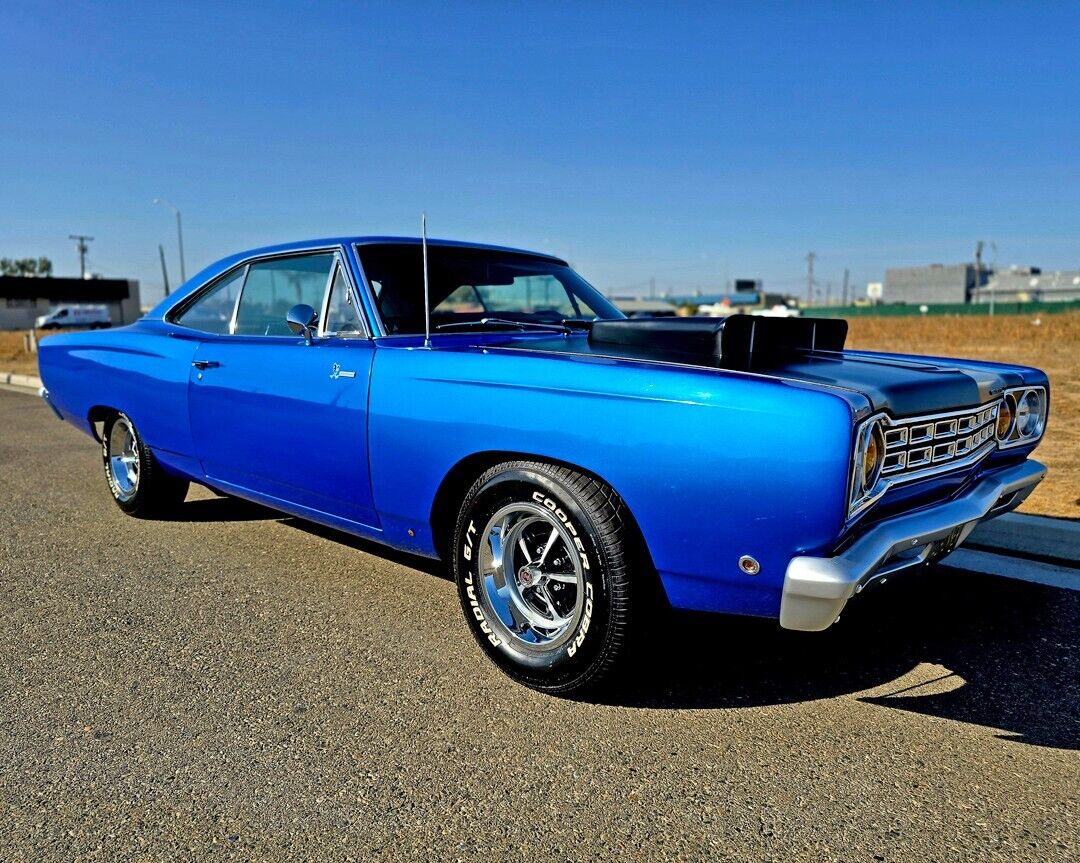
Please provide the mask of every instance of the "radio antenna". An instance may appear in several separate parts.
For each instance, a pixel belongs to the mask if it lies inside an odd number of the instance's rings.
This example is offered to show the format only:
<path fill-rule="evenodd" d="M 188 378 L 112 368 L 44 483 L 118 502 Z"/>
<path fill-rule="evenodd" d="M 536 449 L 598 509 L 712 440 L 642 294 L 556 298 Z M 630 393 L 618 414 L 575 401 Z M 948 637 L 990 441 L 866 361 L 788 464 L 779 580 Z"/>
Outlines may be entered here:
<path fill-rule="evenodd" d="M 429 285 L 426 228 L 426 212 L 421 213 L 421 230 L 423 261 L 424 293 L 425 342 L 424 340 L 424 346 L 430 349 L 430 316 Z"/>

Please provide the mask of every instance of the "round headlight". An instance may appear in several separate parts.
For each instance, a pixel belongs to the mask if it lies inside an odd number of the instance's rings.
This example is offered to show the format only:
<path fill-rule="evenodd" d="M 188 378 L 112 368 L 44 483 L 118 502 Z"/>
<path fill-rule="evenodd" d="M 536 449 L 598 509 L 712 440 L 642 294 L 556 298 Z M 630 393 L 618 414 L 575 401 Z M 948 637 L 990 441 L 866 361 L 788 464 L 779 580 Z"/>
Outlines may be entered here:
<path fill-rule="evenodd" d="M 1040 429 L 1043 411 L 1043 402 L 1038 392 L 1031 390 L 1022 397 L 1017 405 L 1015 422 L 1017 431 L 1021 437 L 1032 437 L 1038 434 Z"/>
<path fill-rule="evenodd" d="M 1007 440 L 1013 428 L 1014 415 L 1013 402 L 1013 396 L 1010 394 L 1003 399 L 999 408 L 996 426 L 996 432 L 997 438 L 1001 441 Z"/>
<path fill-rule="evenodd" d="M 884 440 L 880 423 L 876 422 L 869 429 L 865 439 L 861 463 L 860 483 L 863 492 L 869 492 L 876 484 L 881 472 L 882 462 L 884 451 Z"/>

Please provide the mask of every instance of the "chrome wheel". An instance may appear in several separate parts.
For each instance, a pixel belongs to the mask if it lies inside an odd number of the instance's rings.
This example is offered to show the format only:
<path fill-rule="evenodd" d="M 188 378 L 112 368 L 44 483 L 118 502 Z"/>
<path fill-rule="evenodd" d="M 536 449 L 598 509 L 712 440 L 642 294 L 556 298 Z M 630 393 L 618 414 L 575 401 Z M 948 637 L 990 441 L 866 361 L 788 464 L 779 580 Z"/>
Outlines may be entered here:
<path fill-rule="evenodd" d="M 113 424 L 108 441 L 107 466 L 109 482 L 115 497 L 122 502 L 127 502 L 134 498 L 138 490 L 140 463 L 138 449 L 138 441 L 130 421 L 121 415 Z"/>
<path fill-rule="evenodd" d="M 480 535 L 479 570 L 483 588 L 479 593 L 481 601 L 491 613 L 491 622 L 513 641 L 532 650 L 547 652 L 558 648 L 573 634 L 581 617 L 584 601 L 582 564 L 572 536 L 563 522 L 544 506 L 528 502 L 518 502 L 504 506 L 493 515 Z"/>

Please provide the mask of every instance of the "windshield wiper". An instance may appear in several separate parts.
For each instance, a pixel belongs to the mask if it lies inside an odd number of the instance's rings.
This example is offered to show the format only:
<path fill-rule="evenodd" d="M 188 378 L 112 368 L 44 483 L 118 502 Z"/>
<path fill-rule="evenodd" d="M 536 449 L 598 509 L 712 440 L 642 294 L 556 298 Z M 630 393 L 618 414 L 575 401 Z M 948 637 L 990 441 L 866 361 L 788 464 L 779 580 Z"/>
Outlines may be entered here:
<path fill-rule="evenodd" d="M 547 330 L 566 333 L 572 331 L 572 327 L 562 324 L 510 320 L 494 317 L 487 317 L 476 320 L 446 323 L 437 326 L 435 330 L 440 330 L 456 328 L 470 328 L 493 325 L 514 327 L 522 330 L 535 329 Z"/>

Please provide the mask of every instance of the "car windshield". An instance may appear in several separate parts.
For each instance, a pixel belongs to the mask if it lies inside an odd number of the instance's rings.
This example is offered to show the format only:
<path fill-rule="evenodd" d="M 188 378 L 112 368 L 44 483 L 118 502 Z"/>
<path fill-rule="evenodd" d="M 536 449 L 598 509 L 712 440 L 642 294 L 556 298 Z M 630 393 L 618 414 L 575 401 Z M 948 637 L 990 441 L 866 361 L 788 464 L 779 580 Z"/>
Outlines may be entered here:
<path fill-rule="evenodd" d="M 428 267 L 432 330 L 454 327 L 500 328 L 517 324 L 560 324 L 568 320 L 618 319 L 625 316 L 569 267 L 554 260 L 528 254 L 433 245 L 428 246 Z M 374 293 L 383 324 L 388 334 L 423 334 L 425 327 L 423 308 L 424 287 L 422 247 L 417 243 L 364 244 L 356 247 L 366 277 Z"/>

